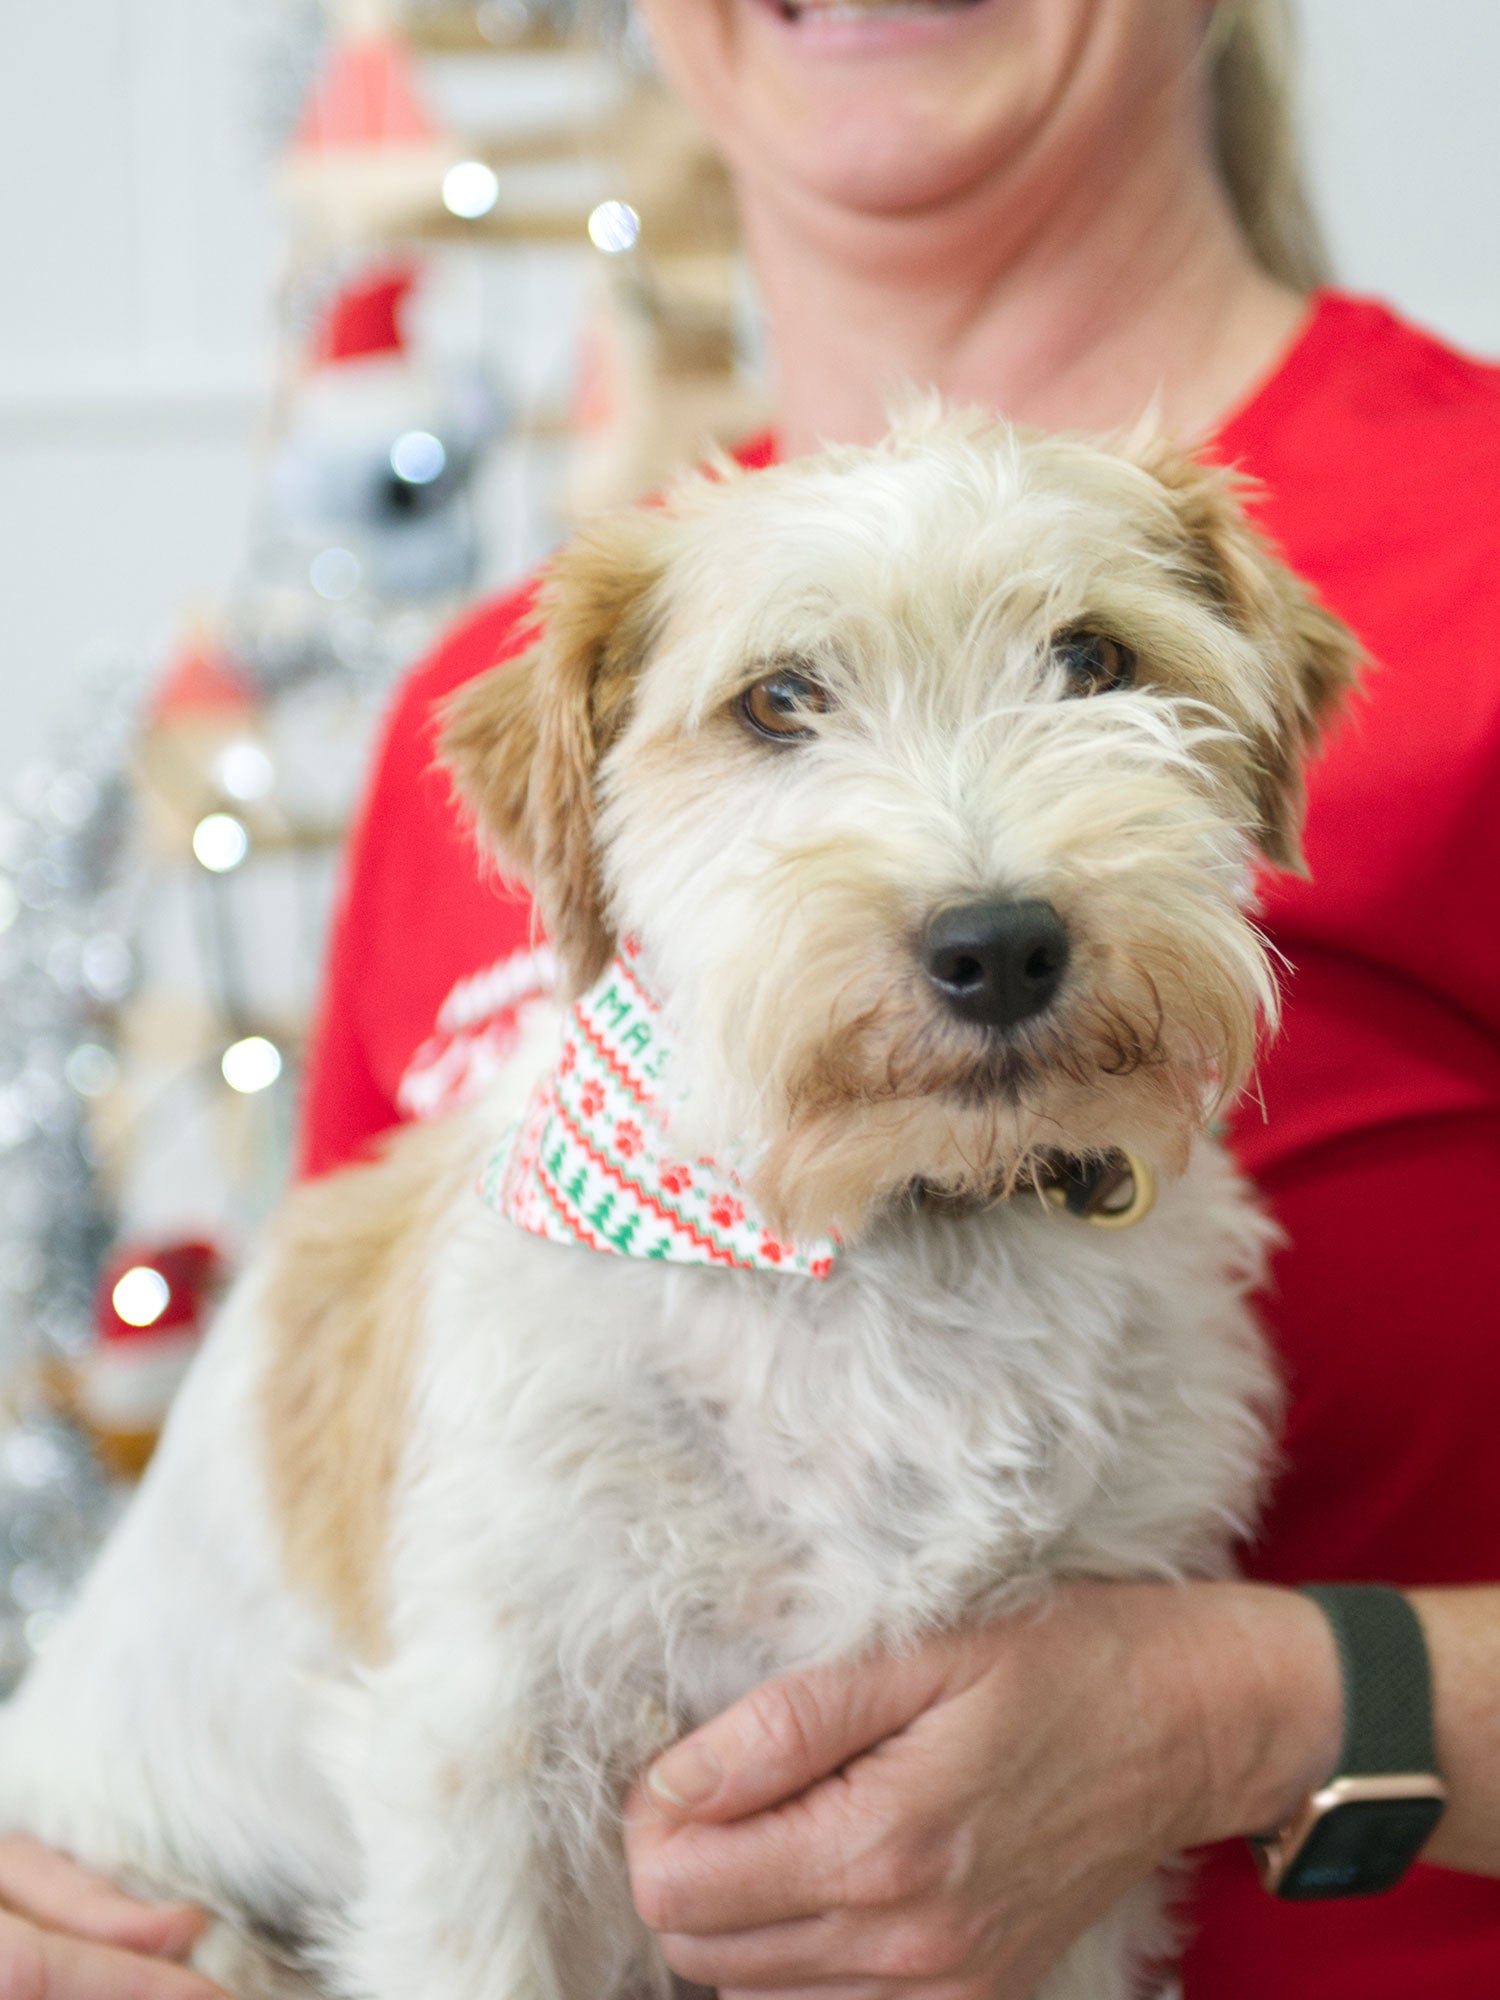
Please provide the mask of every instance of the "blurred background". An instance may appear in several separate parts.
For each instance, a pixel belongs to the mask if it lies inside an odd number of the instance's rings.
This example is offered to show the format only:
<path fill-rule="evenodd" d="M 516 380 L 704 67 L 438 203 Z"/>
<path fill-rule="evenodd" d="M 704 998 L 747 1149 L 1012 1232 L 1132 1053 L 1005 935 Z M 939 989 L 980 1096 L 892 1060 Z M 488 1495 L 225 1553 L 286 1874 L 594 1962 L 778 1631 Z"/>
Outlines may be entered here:
<path fill-rule="evenodd" d="M 243 565 L 278 358 L 278 304 L 289 240 L 277 166 L 310 76 L 319 9 L 306 0 L 73 0 L 49 7 L 32 2 L 7 9 L 0 74 L 0 271 L 0 574 L 5 578 L 0 791 L 68 713 L 78 666 L 91 647 L 144 637 L 186 602 L 219 598 Z M 1297 0 L 1305 64 L 1305 130 L 1313 183 L 1343 283 L 1376 292 L 1466 347 L 1500 356 L 1500 121 L 1494 116 L 1494 80 L 1500 73 L 1500 9 L 1484 0 Z M 514 404 L 553 396 L 561 407 L 577 351 L 569 318 L 585 255 L 574 239 L 506 254 L 489 320 L 471 293 L 448 333 L 492 362 Z M 583 70 L 539 53 L 529 62 L 424 51 L 416 60 L 433 112 L 456 137 L 511 138 L 562 111 L 586 115 Z M 525 561 L 539 538 L 534 517 L 500 506 L 485 560 L 487 578 Z M 507 8 L 469 10 L 500 36 Z"/>
<path fill-rule="evenodd" d="M 728 189 L 698 134 L 661 94 L 622 4 L 603 48 L 576 33 L 580 0 L 33 0 L 8 9 L 0 37 L 0 581 L 0 1688 L 34 1651 L 129 1476 L 140 1468 L 207 1312 L 281 1183 L 336 856 L 386 690 L 462 602 L 523 573 L 583 512 L 645 491 L 707 436 L 746 436 L 765 414 L 753 306 L 738 263 Z M 1297 0 L 1310 179 L 1343 286 L 1376 293 L 1465 347 L 1500 358 L 1500 13 L 1490 0 Z"/>

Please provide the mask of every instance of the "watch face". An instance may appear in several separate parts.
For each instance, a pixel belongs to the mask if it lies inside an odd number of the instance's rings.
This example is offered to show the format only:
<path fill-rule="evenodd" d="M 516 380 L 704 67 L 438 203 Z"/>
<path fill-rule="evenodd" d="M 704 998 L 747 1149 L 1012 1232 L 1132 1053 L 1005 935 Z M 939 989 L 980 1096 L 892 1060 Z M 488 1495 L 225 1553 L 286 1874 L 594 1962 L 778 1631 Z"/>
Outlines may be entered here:
<path fill-rule="evenodd" d="M 1328 1810 L 1314 1823 L 1275 1891 L 1283 1899 L 1305 1899 L 1374 1894 L 1394 1886 L 1420 1850 L 1444 1810 L 1441 1798 L 1417 1797 L 1405 1799 L 1351 1800 Z"/>

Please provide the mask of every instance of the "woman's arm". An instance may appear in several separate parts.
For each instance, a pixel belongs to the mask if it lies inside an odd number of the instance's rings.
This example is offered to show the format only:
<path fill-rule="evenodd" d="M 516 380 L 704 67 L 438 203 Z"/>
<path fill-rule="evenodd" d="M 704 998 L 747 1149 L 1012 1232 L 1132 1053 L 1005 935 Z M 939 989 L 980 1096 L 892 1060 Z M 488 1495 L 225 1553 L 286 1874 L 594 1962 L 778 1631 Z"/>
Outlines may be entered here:
<path fill-rule="evenodd" d="M 1254 1584 L 1074 1584 L 1062 1586 L 1046 1612 L 925 1644 L 906 1655 L 782 1677 L 757 1690 L 663 1756 L 633 1794 L 627 1840 L 637 1904 L 681 1975 L 732 1993 L 839 1983 L 873 1996 L 895 1982 L 955 1999 L 1021 2000 L 1080 1932 L 1172 1852 L 1276 1825 L 1335 1768 L 1342 1728 L 1340 1680 L 1334 1639 L 1316 1606 L 1294 1592 Z M 1500 1875 L 1500 1734 L 1483 1694 L 1500 1664 L 1500 1590 L 1417 1593 L 1434 1651 L 1439 1749 L 1454 1801 L 1430 1851 L 1434 1861 Z"/>
<path fill-rule="evenodd" d="M 1409 1591 L 1426 1633 L 1433 1671 L 1438 1763 L 1450 1790 L 1448 1807 L 1424 1853 L 1425 1860 L 1469 1873 L 1500 1876 L 1500 1586 Z"/>

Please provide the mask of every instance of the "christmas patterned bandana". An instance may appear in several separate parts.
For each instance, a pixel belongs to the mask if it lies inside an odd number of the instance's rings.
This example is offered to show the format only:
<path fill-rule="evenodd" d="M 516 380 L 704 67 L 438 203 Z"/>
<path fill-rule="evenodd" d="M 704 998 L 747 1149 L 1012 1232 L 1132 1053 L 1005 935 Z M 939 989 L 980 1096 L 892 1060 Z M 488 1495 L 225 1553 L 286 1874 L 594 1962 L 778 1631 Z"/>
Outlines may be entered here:
<path fill-rule="evenodd" d="M 838 1249 L 834 1239 L 790 1241 L 778 1237 L 757 1219 L 735 1174 L 706 1159 L 682 1160 L 672 1151 L 658 1097 L 671 1052 L 659 1005 L 643 986 L 633 945 L 628 941 L 598 982 L 573 1005 L 556 1068 L 539 1083 L 522 1118 L 509 1129 L 481 1177 L 480 1190 L 487 1203 L 517 1226 L 550 1240 L 626 1256 L 688 1264 L 827 1277 Z"/>

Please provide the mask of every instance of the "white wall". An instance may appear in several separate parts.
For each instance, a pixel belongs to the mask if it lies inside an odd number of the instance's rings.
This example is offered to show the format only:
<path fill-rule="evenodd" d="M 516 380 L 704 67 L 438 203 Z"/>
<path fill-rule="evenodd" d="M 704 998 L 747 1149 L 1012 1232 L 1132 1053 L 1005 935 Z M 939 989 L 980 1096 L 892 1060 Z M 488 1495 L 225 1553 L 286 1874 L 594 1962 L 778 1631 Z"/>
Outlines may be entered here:
<path fill-rule="evenodd" d="M 1304 132 L 1311 175 L 1343 284 L 1378 294 L 1471 350 L 1500 359 L 1500 8 L 1493 0 L 1297 0 L 1304 55 Z"/>
<path fill-rule="evenodd" d="M 231 578 L 243 544 L 257 430 L 267 376 L 275 246 L 261 80 L 279 0 L 23 0 L 0 18 L 0 794 L 73 704 L 73 667 L 91 642 L 141 642 L 194 598 L 211 600 Z M 1318 189 L 1344 280 L 1387 297 L 1461 341 L 1500 357 L 1500 122 L 1493 107 L 1500 68 L 1500 6 L 1485 0 L 1300 0 L 1307 54 L 1308 135 Z"/>
<path fill-rule="evenodd" d="M 244 0 L 72 0 L 8 7 L 0 19 L 0 675 L 0 789 L 69 709 L 76 660 L 90 643 L 141 640 L 188 600 L 210 598 L 229 580 L 245 533 L 252 444 L 264 399 L 275 241 L 256 95 L 254 26 Z"/>

